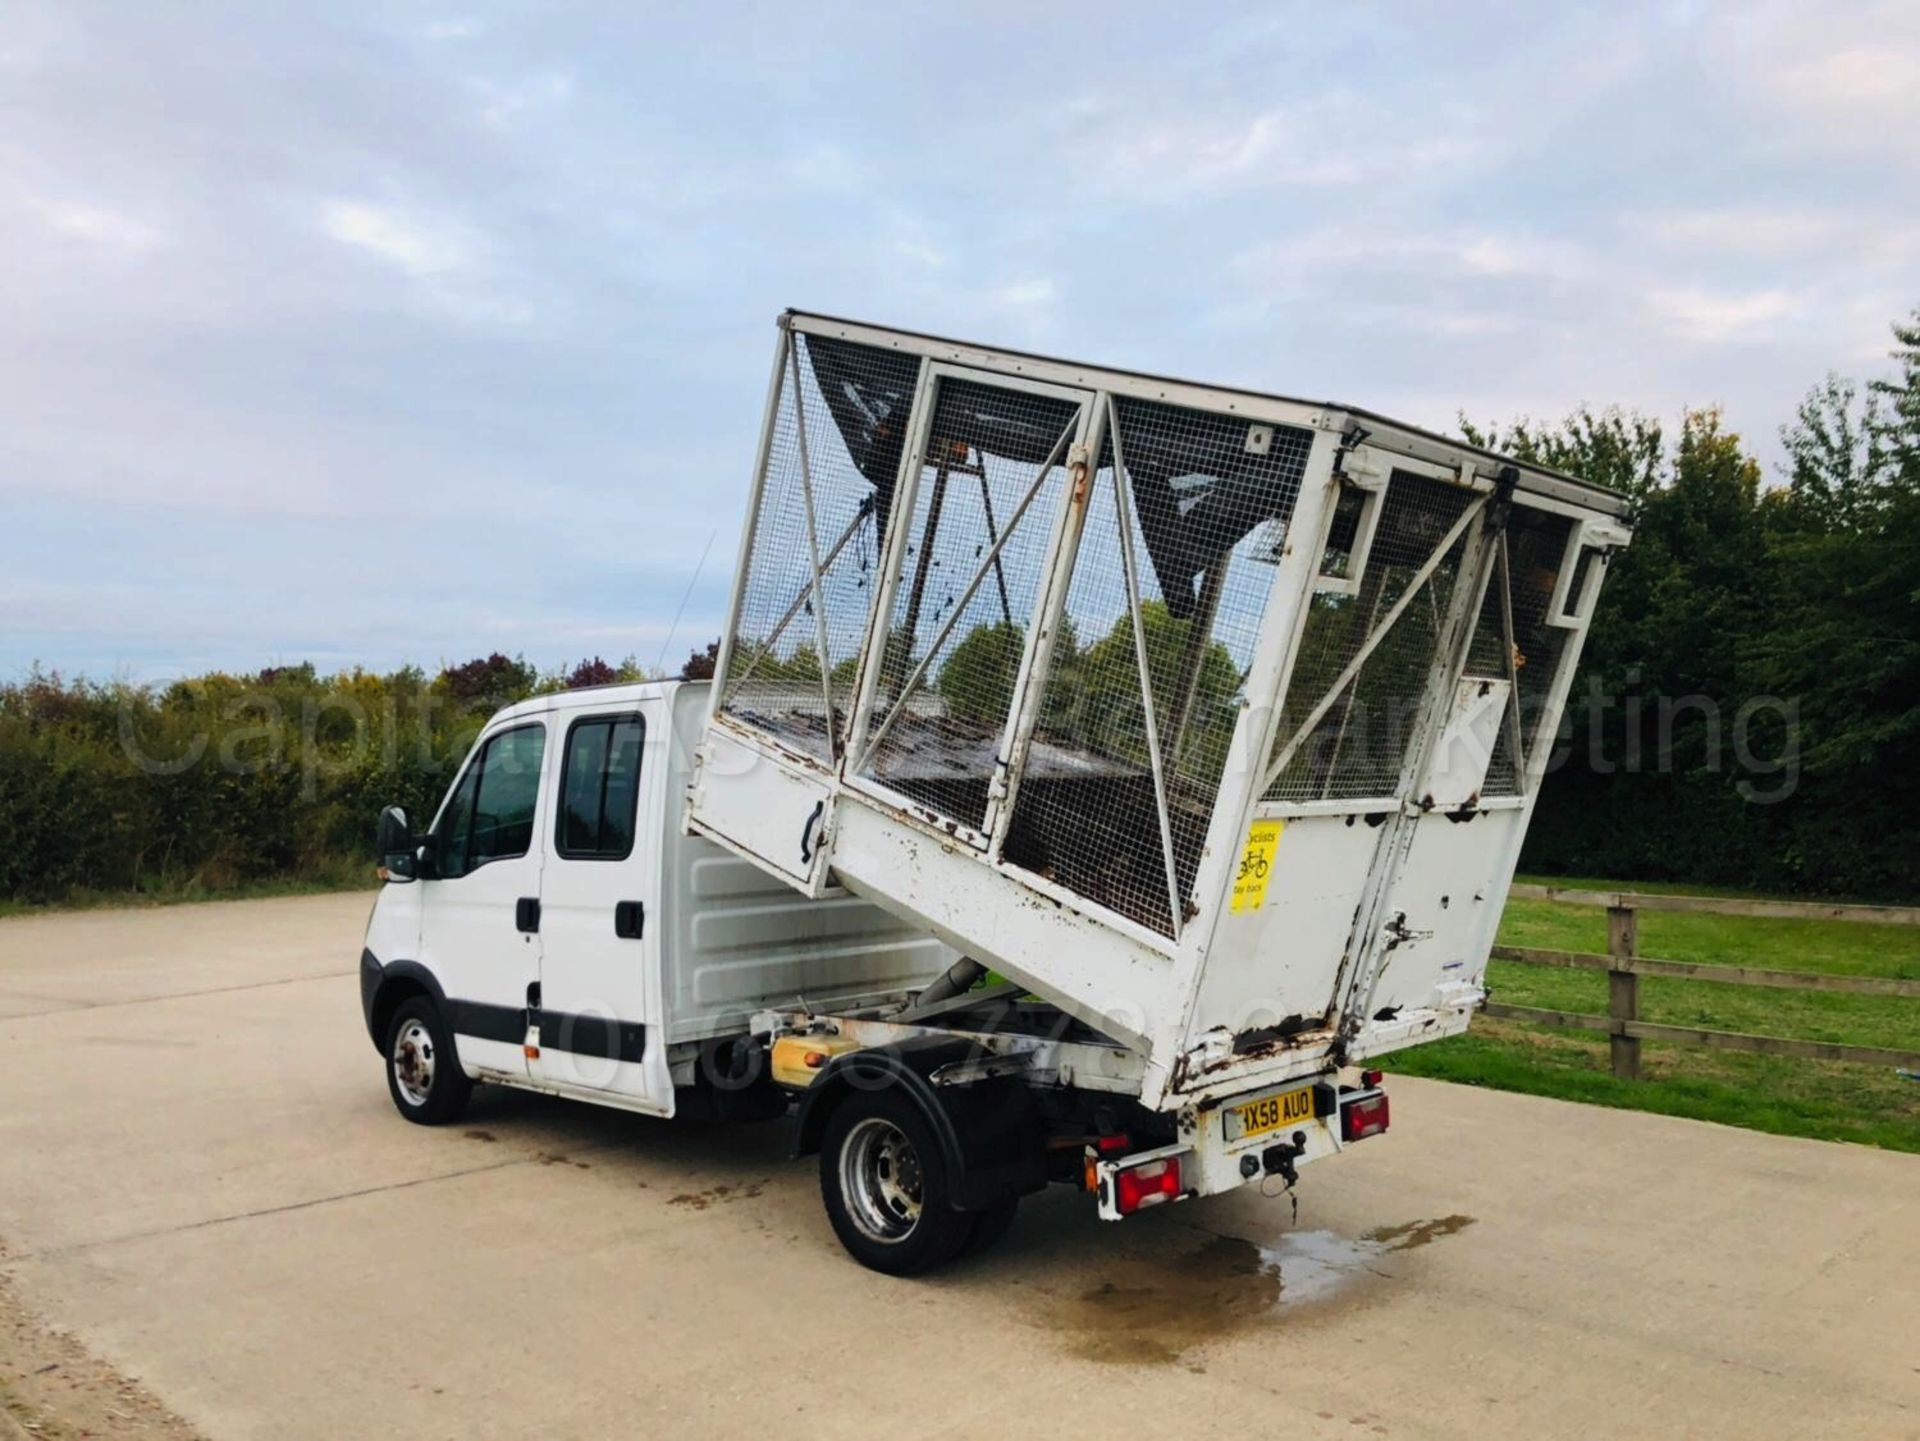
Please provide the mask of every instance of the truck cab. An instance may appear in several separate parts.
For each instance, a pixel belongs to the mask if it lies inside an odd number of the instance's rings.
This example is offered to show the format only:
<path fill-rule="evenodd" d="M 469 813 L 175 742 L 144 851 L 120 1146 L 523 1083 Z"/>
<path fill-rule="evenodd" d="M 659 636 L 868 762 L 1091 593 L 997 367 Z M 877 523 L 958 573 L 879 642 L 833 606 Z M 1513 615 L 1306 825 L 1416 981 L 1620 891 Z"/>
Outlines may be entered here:
<path fill-rule="evenodd" d="M 508 1083 L 665 1117 L 702 1087 L 701 1063 L 731 1065 L 715 1048 L 746 1032 L 753 1012 L 801 998 L 860 1008 L 915 989 L 954 963 L 950 948 L 845 892 L 809 900 L 708 840 L 687 834 L 681 822 L 692 739 L 706 720 L 708 686 L 698 681 L 607 686 L 538 697 L 504 709 L 488 721 L 434 816 L 418 834 L 389 812 L 381 845 L 387 880 L 371 916 L 361 963 L 363 1009 L 376 1046 L 411 1048 L 392 1076 L 396 1103 L 413 1119 L 437 1119 L 472 1080 Z M 416 1014 L 408 1038 L 396 1037 L 396 1019 L 407 1004 L 437 1012 L 444 1033 L 438 1044 Z"/>

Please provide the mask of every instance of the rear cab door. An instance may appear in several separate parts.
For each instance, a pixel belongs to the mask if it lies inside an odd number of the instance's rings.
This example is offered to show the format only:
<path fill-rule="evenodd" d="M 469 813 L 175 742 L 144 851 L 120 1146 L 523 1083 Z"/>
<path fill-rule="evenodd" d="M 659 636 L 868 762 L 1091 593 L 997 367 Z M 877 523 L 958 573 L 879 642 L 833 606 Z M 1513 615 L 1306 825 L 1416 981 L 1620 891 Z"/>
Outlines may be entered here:
<path fill-rule="evenodd" d="M 541 887 L 542 957 L 538 1013 L 538 1054 L 531 1062 L 535 1079 L 562 1089 L 620 1095 L 646 1109 L 670 1110 L 672 1097 L 659 1011 L 663 807 L 669 730 L 664 697 L 654 696 L 560 704 L 553 714 L 556 753 L 549 780 L 552 800 L 546 838 L 549 849 Z"/>

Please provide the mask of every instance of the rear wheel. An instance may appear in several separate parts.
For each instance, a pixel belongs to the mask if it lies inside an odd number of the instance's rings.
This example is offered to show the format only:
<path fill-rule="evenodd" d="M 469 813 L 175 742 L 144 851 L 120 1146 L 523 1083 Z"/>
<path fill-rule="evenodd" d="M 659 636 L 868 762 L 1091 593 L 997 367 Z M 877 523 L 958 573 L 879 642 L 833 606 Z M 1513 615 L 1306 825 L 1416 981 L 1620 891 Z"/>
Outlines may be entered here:
<path fill-rule="evenodd" d="M 473 1085 L 461 1068 L 450 1029 L 436 1004 L 424 996 L 407 1000 L 397 1008 L 389 1027 L 386 1050 L 389 1090 L 396 1107 L 405 1118 L 418 1124 L 441 1124 L 455 1119 L 465 1107 Z"/>
<path fill-rule="evenodd" d="M 916 1105 L 897 1091 L 853 1092 L 836 1110 L 826 1126 L 821 1152 L 821 1187 L 827 1214 L 842 1245 L 865 1266 L 893 1275 L 910 1275 L 931 1270 L 951 1259 L 969 1239 L 976 1225 L 976 1214 L 955 1209 L 951 1203 L 951 1181 L 938 1140 Z"/>

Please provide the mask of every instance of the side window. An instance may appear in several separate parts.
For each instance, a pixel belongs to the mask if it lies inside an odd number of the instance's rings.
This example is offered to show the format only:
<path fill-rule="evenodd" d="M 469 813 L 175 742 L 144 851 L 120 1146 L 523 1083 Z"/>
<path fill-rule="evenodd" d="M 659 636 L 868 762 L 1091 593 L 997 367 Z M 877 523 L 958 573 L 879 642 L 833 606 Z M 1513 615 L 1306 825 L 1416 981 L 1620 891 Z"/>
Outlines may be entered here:
<path fill-rule="evenodd" d="M 639 715 L 588 717 L 575 722 L 569 731 L 561 785 L 562 802 L 556 828 L 556 850 L 563 858 L 622 860 L 631 854 L 635 837 L 639 776 L 644 727 Z"/>
<path fill-rule="evenodd" d="M 478 757 L 463 773 L 442 810 L 435 829 L 434 874 L 442 878 L 454 878 L 466 873 L 468 849 L 471 837 L 473 797 L 480 771 L 480 761 Z"/>
<path fill-rule="evenodd" d="M 491 738 L 461 780 L 443 814 L 436 849 L 438 875 L 449 880 L 466 874 L 489 861 L 524 856 L 531 845 L 545 734 L 544 726 L 535 724 L 504 731 Z"/>

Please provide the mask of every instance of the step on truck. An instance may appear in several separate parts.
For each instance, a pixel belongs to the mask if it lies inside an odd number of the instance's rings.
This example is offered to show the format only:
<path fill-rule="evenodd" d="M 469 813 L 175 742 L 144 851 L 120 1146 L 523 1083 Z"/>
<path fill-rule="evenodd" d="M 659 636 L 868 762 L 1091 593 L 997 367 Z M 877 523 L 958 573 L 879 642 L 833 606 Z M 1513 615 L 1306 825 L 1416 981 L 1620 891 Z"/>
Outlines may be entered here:
<path fill-rule="evenodd" d="M 1279 1192 L 1310 1165 L 1389 1128 L 1378 1057 L 1467 1029 L 1537 789 L 1609 559 L 1629 540 L 1620 495 L 1355 408 L 1209 386 L 789 311 L 782 316 L 725 630 L 711 681 L 612 686 L 537 697 L 493 716 L 423 832 L 393 809 L 380 822 L 384 875 L 361 962 L 362 1002 L 398 1110 L 414 1122 L 450 1120 L 476 1081 L 518 1086 L 664 1117 L 794 1118 L 797 1153 L 815 1154 L 832 1229 L 858 1261 L 898 1275 L 928 1270 L 1001 1234 L 1022 1197 L 1054 1182 L 1081 1188 L 1107 1220 L 1256 1183 Z"/>

